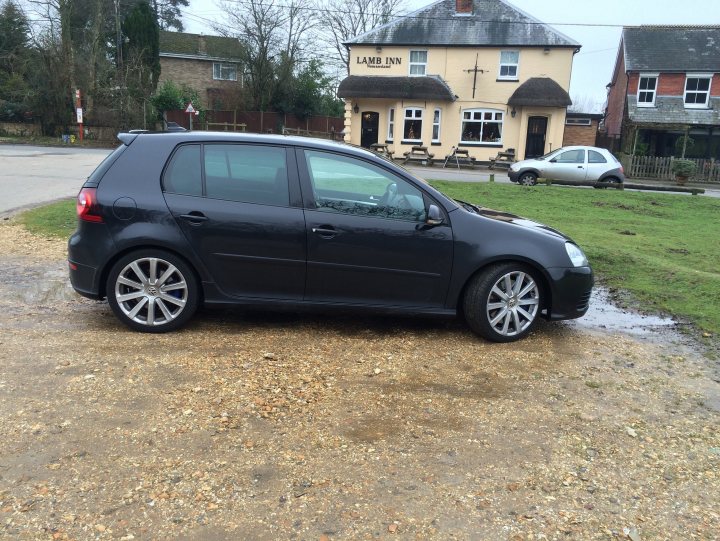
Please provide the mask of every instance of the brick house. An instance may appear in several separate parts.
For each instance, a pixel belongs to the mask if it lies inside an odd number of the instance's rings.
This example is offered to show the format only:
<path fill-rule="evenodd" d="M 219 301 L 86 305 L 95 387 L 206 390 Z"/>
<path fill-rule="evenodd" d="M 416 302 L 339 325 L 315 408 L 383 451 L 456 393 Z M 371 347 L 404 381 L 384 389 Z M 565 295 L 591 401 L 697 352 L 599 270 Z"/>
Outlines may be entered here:
<path fill-rule="evenodd" d="M 450 154 L 454 146 L 468 151 L 471 157 L 484 161 L 509 148 L 514 149 L 519 158 L 539 156 L 562 145 L 567 107 L 571 102 L 568 92 L 574 55 L 581 48 L 578 43 L 511 5 L 505 0 L 442 0 L 346 41 L 350 57 L 349 76 L 340 83 L 337 95 L 345 100 L 345 141 L 358 145 L 389 144 L 396 157 L 416 146 L 425 146 L 438 157 Z"/>
<path fill-rule="evenodd" d="M 608 85 L 608 97 L 604 131 L 612 149 L 632 153 L 640 149 L 649 156 L 681 156 L 684 142 L 686 157 L 720 159 L 720 26 L 641 26 L 624 28 L 612 80 Z M 691 144 L 687 144 L 686 133 Z"/>
<path fill-rule="evenodd" d="M 599 122 L 603 119 L 604 115 L 600 113 L 591 113 L 569 112 L 566 115 L 563 142 L 563 146 L 581 145 L 592 146 L 597 146 L 596 141 L 598 130 Z"/>
<path fill-rule="evenodd" d="M 204 107 L 211 109 L 230 108 L 243 84 L 241 64 L 242 46 L 237 39 L 228 37 L 165 31 L 161 31 L 159 53 L 161 69 L 159 83 L 169 80 L 178 84 L 184 84 L 197 91 Z"/>

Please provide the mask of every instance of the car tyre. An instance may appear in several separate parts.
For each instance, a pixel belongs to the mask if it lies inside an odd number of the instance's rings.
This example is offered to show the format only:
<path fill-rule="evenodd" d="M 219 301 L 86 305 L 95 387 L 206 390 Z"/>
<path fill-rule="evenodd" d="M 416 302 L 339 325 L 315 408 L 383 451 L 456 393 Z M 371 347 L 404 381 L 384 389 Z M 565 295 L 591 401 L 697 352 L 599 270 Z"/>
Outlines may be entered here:
<path fill-rule="evenodd" d="M 532 172 L 524 172 L 519 175 L 518 180 L 518 185 L 532 186 L 536 185 L 538 176 Z"/>
<path fill-rule="evenodd" d="M 463 312 L 466 320 L 472 331 L 486 339 L 495 342 L 512 342 L 522 338 L 531 332 L 540 316 L 543 300 L 541 284 L 532 270 L 519 263 L 510 262 L 491 266 L 474 277 L 466 289 L 463 300 Z"/>
<path fill-rule="evenodd" d="M 612 184 L 623 184 L 623 183 L 619 178 L 615 177 L 608 177 L 601 180 L 596 181 L 600 182 Z M 598 186 L 596 183 L 593 187 L 597 189 L 604 189 L 608 187 L 606 186 Z"/>
<path fill-rule="evenodd" d="M 197 279 L 192 269 L 186 262 L 169 252 L 162 250 L 148 249 L 133 252 L 124 256 L 115 263 L 108 274 L 106 289 L 108 301 L 116 317 L 133 330 L 152 333 L 160 333 L 172 331 L 184 325 L 193 315 L 197 309 L 199 301 L 199 289 Z"/>

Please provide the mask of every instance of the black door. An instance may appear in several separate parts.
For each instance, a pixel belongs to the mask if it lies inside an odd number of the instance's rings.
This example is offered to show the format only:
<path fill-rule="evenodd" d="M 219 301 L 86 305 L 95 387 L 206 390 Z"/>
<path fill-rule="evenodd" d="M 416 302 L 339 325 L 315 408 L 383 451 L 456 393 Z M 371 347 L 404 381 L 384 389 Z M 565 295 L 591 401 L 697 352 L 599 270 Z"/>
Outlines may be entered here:
<path fill-rule="evenodd" d="M 453 256 L 453 236 L 449 223 L 431 228 L 424 227 L 428 197 L 414 185 L 381 168 L 362 160 L 325 152 L 307 150 L 299 152 L 299 163 L 305 162 L 307 167 L 300 167 L 304 193 L 313 194 L 313 199 L 306 202 L 306 215 L 308 245 L 307 278 L 305 300 L 318 302 L 441 309 L 446 301 Z"/>
<path fill-rule="evenodd" d="M 372 144 L 378 143 L 379 112 L 363 112 L 361 116 L 362 117 L 361 126 L 361 147 L 370 148 Z"/>
<path fill-rule="evenodd" d="M 176 150 L 163 179 L 166 203 L 189 242 L 221 291 L 233 297 L 302 300 L 305 282 L 306 233 L 303 209 L 290 205 L 297 189 L 297 178 L 294 154 L 288 154 L 285 148 L 256 145 L 224 144 L 205 144 L 200 158 L 200 145 L 186 145 Z M 202 190 L 191 188 L 200 177 L 200 161 L 204 162 L 204 185 Z"/>
<path fill-rule="evenodd" d="M 525 158 L 526 159 L 534 158 L 545 154 L 545 146 L 547 123 L 547 117 L 539 116 L 533 116 L 528 118 L 528 128 L 526 145 Z"/>

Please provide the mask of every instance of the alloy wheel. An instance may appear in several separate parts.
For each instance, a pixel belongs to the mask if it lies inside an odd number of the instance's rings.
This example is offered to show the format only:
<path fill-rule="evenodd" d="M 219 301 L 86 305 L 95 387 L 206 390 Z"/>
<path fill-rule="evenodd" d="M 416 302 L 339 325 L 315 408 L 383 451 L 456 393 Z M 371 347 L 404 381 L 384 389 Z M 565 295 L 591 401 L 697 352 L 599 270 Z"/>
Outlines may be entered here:
<path fill-rule="evenodd" d="M 502 336 L 510 337 L 521 333 L 531 325 L 536 318 L 539 308 L 540 295 L 538 286 L 531 275 L 522 271 L 512 271 L 500 277 L 492 287 L 488 296 L 486 308 L 488 321 L 493 330 Z"/>

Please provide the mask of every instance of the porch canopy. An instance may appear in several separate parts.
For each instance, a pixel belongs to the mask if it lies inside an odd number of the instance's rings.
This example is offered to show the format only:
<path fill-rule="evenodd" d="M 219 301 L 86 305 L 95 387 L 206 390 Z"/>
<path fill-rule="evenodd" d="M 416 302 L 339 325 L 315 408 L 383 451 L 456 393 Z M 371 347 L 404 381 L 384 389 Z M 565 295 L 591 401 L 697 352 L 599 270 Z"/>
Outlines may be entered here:
<path fill-rule="evenodd" d="M 350 75 L 340 83 L 337 94 L 341 98 L 367 98 L 410 99 L 444 101 L 453 101 L 457 98 L 448 85 L 441 78 L 428 76 L 420 77 L 398 76 L 362 76 Z"/>
<path fill-rule="evenodd" d="M 508 105 L 515 106 L 567 107 L 572 104 L 569 94 L 557 82 L 550 78 L 544 77 L 536 77 L 529 79 L 519 86 L 508 100 Z"/>

